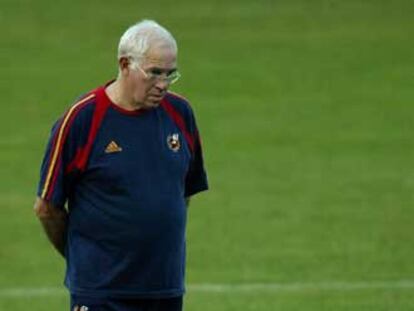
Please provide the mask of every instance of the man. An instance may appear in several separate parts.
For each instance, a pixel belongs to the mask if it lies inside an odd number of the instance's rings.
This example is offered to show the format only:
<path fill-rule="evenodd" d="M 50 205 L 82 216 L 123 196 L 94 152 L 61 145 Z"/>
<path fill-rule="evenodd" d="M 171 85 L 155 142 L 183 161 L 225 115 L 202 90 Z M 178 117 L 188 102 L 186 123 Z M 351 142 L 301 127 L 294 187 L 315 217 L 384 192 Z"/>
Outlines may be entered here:
<path fill-rule="evenodd" d="M 186 213 L 189 197 L 208 188 L 196 122 L 189 104 L 181 97 L 167 91 L 170 85 L 178 79 L 176 42 L 168 31 L 153 21 L 142 21 L 128 29 L 121 37 L 118 50 L 119 73 L 117 79 L 82 96 L 54 125 L 43 162 L 35 209 L 48 237 L 57 250 L 64 256 L 67 265 L 65 283 L 71 294 L 71 310 L 103 311 L 158 310 L 173 311 L 182 310 L 182 297 L 184 292 L 185 238 Z"/>

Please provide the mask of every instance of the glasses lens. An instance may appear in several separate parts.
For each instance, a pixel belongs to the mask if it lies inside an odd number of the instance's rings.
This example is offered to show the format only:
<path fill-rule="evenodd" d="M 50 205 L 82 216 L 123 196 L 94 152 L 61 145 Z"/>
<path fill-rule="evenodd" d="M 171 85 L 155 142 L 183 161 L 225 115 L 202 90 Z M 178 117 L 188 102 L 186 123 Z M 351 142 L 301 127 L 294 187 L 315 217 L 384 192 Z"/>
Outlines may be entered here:
<path fill-rule="evenodd" d="M 162 71 L 158 70 L 152 70 L 146 71 L 139 66 L 138 67 L 139 69 L 144 75 L 148 80 L 155 81 L 166 81 L 170 84 L 172 84 L 178 81 L 181 75 L 178 71 L 175 71 L 169 74 L 162 73 Z"/>
<path fill-rule="evenodd" d="M 173 72 L 171 75 L 170 74 L 167 78 L 168 82 L 171 84 L 172 84 L 178 81 L 181 75 L 180 74 L 178 71 Z"/>

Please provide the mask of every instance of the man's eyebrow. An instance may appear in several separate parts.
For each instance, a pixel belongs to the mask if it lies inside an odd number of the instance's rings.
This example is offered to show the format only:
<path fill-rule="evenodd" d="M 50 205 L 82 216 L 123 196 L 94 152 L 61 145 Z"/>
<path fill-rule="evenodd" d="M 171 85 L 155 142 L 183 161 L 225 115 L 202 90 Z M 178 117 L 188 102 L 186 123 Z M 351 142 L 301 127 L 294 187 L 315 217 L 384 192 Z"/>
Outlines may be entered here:
<path fill-rule="evenodd" d="M 166 69 L 155 66 L 153 67 L 148 68 L 148 70 L 155 71 L 164 72 L 169 73 L 169 74 L 174 72 L 177 71 L 177 67 L 172 68 L 170 69 Z"/>

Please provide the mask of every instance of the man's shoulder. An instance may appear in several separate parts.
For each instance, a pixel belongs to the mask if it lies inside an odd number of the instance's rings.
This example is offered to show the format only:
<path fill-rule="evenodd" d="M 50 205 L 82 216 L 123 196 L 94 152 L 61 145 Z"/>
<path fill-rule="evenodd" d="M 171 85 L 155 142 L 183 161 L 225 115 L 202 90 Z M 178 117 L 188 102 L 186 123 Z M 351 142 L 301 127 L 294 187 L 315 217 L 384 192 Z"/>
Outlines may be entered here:
<path fill-rule="evenodd" d="M 75 116 L 81 117 L 85 117 L 87 116 L 91 117 L 93 113 L 98 102 L 98 98 L 100 97 L 100 92 L 102 91 L 102 87 L 98 87 L 94 89 L 82 94 L 74 100 L 66 111 L 65 115 L 71 114 Z"/>
<path fill-rule="evenodd" d="M 166 95 L 165 96 L 165 100 L 167 101 L 176 108 L 179 109 L 191 110 L 191 106 L 190 105 L 189 100 L 180 94 L 174 92 L 168 91 Z"/>
<path fill-rule="evenodd" d="M 188 122 L 189 121 L 193 118 L 193 110 L 191 106 L 189 101 L 183 96 L 179 94 L 169 91 L 168 91 L 164 98 L 163 103 L 164 103 L 163 107 L 169 110 L 172 110 L 180 115 Z"/>
<path fill-rule="evenodd" d="M 89 109 L 94 106 L 97 102 L 101 91 L 102 91 L 102 87 L 100 86 L 88 91 L 88 92 L 84 93 L 76 98 L 72 103 L 69 108 L 69 110 L 72 109 L 76 109 L 85 110 L 85 108 L 89 107 Z M 86 111 L 88 110 L 87 108 Z"/>
<path fill-rule="evenodd" d="M 90 91 L 90 92 L 83 94 L 74 100 L 70 106 L 68 110 L 73 110 L 86 111 L 95 105 L 97 96 L 95 91 Z"/>
<path fill-rule="evenodd" d="M 92 90 L 82 95 L 77 98 L 68 106 L 64 112 L 59 118 L 55 124 L 55 126 L 62 127 L 68 129 L 72 129 L 79 128 L 84 131 L 86 127 L 88 127 L 92 120 L 96 106 L 97 102 L 97 94 L 96 90 Z"/>

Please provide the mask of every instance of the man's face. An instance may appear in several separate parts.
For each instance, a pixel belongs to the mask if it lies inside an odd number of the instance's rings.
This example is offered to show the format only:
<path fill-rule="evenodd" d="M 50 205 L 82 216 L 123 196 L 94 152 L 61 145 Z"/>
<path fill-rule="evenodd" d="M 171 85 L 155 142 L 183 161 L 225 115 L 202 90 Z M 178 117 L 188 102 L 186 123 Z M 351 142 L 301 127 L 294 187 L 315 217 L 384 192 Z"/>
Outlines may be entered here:
<path fill-rule="evenodd" d="M 143 108 L 150 108 L 157 107 L 169 88 L 170 82 L 165 78 L 177 70 L 176 58 L 176 52 L 174 48 L 167 44 L 163 44 L 150 48 L 144 60 L 140 63 L 139 68 L 130 69 L 128 78 L 133 100 Z"/>

